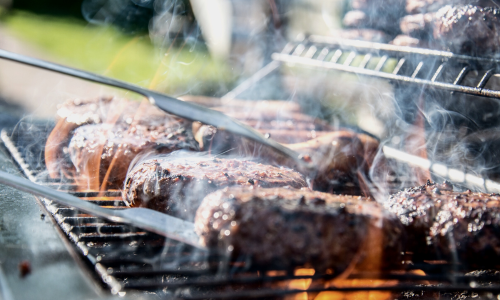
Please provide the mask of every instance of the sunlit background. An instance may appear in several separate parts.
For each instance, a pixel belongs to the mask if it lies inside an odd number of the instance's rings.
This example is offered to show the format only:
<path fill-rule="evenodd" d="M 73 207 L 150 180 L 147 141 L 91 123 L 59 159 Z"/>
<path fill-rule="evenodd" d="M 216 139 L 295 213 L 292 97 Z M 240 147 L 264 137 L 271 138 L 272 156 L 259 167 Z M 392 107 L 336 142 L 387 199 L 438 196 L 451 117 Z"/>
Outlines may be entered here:
<path fill-rule="evenodd" d="M 346 1 L 294 0 L 212 0 L 98 0 L 62 1 L 2 0 L 0 18 L 0 48 L 108 76 L 179 97 L 186 95 L 222 96 L 270 62 L 272 53 L 281 51 L 287 42 L 308 34 L 335 35 L 341 27 L 342 16 L 348 9 Z M 82 98 L 111 94 L 134 98 L 136 95 L 10 62 L 0 61 L 0 94 L 5 112 L 1 122 L 6 122 L 13 112 L 43 118 L 54 118 L 58 103 L 73 98 Z M 311 113 L 324 118 L 334 115 L 344 122 L 355 124 L 376 134 L 382 131 L 376 120 L 365 117 L 374 108 L 366 104 L 362 98 L 372 98 L 375 93 L 378 102 L 390 87 L 385 83 L 362 89 L 356 89 L 353 85 L 356 79 L 349 75 L 333 76 L 319 72 L 281 68 L 280 88 L 287 89 L 288 98 L 295 98 L 322 104 Z M 274 98 L 256 93 L 253 98 Z M 353 89 L 363 92 L 353 94 Z"/>

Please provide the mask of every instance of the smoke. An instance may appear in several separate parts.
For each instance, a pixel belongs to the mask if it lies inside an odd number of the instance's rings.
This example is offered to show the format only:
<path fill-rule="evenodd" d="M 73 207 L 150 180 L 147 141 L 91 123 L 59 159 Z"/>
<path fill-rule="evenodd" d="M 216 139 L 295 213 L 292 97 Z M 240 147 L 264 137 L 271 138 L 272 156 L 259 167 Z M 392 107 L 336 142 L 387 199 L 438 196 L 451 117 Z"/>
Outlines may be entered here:
<path fill-rule="evenodd" d="M 86 0 L 82 2 L 82 15 L 89 23 L 103 25 L 113 25 L 123 29 L 125 32 L 134 33 L 147 30 L 148 23 L 153 14 L 153 0 Z"/>

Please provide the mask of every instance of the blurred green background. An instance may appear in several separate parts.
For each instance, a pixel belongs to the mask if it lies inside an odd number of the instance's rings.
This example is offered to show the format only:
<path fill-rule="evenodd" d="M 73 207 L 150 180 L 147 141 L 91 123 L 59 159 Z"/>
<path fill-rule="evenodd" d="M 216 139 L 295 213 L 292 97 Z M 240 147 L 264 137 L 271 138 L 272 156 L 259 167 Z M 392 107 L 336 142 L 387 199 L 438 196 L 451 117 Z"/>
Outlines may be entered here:
<path fill-rule="evenodd" d="M 56 0 L 44 1 L 14 0 L 9 9 L 3 9 L 1 23 L 6 31 L 31 46 L 46 53 L 55 62 L 101 74 L 175 95 L 184 93 L 218 95 L 223 94 L 233 86 L 236 78 L 226 62 L 212 59 L 202 41 L 183 40 L 182 38 L 166 47 L 154 46 L 148 34 L 148 22 L 153 13 L 151 8 L 137 7 L 122 20 L 116 18 L 105 24 L 93 24 L 87 21 L 82 14 L 82 1 L 64 1 Z"/>

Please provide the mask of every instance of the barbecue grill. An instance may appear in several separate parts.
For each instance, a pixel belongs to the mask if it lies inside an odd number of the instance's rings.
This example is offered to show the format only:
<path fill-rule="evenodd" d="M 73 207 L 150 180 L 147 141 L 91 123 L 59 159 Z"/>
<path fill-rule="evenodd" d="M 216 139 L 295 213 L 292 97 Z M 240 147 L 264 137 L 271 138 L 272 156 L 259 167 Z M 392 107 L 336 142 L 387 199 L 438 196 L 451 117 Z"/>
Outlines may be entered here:
<path fill-rule="evenodd" d="M 56 204 L 47 199 L 38 198 L 39 202 L 57 225 L 62 236 L 68 241 L 68 248 L 99 284 L 117 296 L 148 292 L 164 298 L 187 299 L 212 299 L 279 298 L 300 295 L 306 291 L 310 295 L 320 295 L 324 293 L 392 293 L 393 297 L 430 296 L 453 297 L 457 295 L 475 297 L 479 295 L 492 298 L 500 294 L 500 275 L 493 272 L 466 273 L 461 265 L 447 262 L 412 262 L 408 272 L 367 273 L 357 272 L 339 280 L 334 274 L 312 274 L 298 270 L 277 269 L 272 266 L 265 270 L 253 268 L 250 261 L 238 261 L 228 264 L 224 255 L 196 250 L 189 246 L 131 226 L 109 222 L 80 212 L 76 209 Z M 457 93 L 493 99 L 500 98 L 500 90 L 495 90 L 491 81 L 500 76 L 497 69 L 498 60 L 491 58 L 477 58 L 440 51 L 394 46 L 385 44 L 311 36 L 287 44 L 281 52 L 272 54 L 273 61 L 222 98 L 228 100 L 239 97 L 263 84 L 285 64 L 311 68 L 332 70 L 388 80 L 399 86 L 424 88 L 432 93 Z M 75 183 L 65 178 L 55 180 L 48 177 L 43 160 L 46 139 L 53 128 L 53 124 L 41 124 L 31 121 L 21 121 L 16 128 L 3 130 L 1 135 L 4 145 L 20 168 L 30 180 L 71 194 L 104 207 L 119 209 L 126 207 L 119 190 L 95 191 L 79 191 Z M 407 167 L 407 161 L 398 161 L 397 156 L 392 158 L 392 163 L 402 165 L 400 169 Z M 395 174 L 395 179 L 404 180 L 403 175 Z M 464 182 L 457 182 L 466 188 L 467 184 L 464 174 Z M 426 276 L 411 270 L 424 270 Z M 403 184 L 394 182 L 395 189 Z M 411 262 L 411 252 L 406 259 Z M 362 284 L 352 284 L 356 280 Z"/>

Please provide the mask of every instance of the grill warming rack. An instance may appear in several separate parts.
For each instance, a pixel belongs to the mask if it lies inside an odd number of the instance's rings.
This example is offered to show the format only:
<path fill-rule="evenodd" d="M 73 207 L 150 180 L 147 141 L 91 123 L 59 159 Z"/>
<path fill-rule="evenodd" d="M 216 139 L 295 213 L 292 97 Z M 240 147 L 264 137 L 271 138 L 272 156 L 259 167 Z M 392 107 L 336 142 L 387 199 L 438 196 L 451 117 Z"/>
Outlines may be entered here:
<path fill-rule="evenodd" d="M 491 87 L 492 83 L 497 81 L 500 76 L 497 69 L 500 60 L 491 58 L 479 58 L 463 55 L 458 55 L 451 52 L 399 46 L 370 42 L 342 39 L 312 35 L 306 38 L 293 42 L 288 43 L 280 53 L 275 53 L 271 56 L 274 61 L 267 68 L 277 67 L 277 62 L 299 65 L 321 69 L 341 71 L 358 75 L 389 80 L 395 83 L 404 84 L 409 84 L 446 91 L 496 98 L 500 98 L 500 92 Z M 255 78 L 246 82 L 254 82 Z M 231 97 L 238 96 L 230 93 Z"/>
<path fill-rule="evenodd" d="M 425 270 L 429 276 L 395 273 L 374 274 L 368 273 L 358 273 L 350 275 L 348 279 L 373 279 L 399 282 L 380 286 L 318 286 L 317 282 L 327 282 L 335 277 L 331 274 L 295 275 L 293 270 L 254 270 L 243 262 L 236 262 L 223 269 L 225 258 L 208 252 L 201 253 L 189 246 L 127 225 L 113 223 L 79 212 L 75 209 L 56 204 L 47 199 L 39 198 L 40 203 L 48 213 L 74 255 L 90 272 L 96 280 L 108 287 L 113 294 L 123 295 L 128 292 L 146 291 L 153 292 L 162 297 L 181 299 L 243 299 L 281 297 L 305 292 L 290 285 L 291 280 L 313 279 L 313 284 L 306 292 L 315 293 L 330 291 L 345 292 L 380 291 L 399 293 L 471 293 L 493 295 L 500 294 L 500 276 L 487 275 L 476 277 L 467 276 L 455 265 L 418 262 L 411 268 Z M 74 195 L 103 206 L 118 209 L 125 207 L 119 190 L 106 191 L 104 195 L 94 191 L 78 192 L 73 182 L 66 180 L 55 180 L 47 177 L 43 159 L 45 139 L 53 128 L 53 124 L 36 124 L 30 121 L 21 121 L 14 131 L 2 130 L 1 137 L 5 146 L 26 176 L 33 181 Z M 494 282 L 495 284 L 481 284 L 477 282 Z M 425 281 L 433 283 L 425 285 Z"/>

